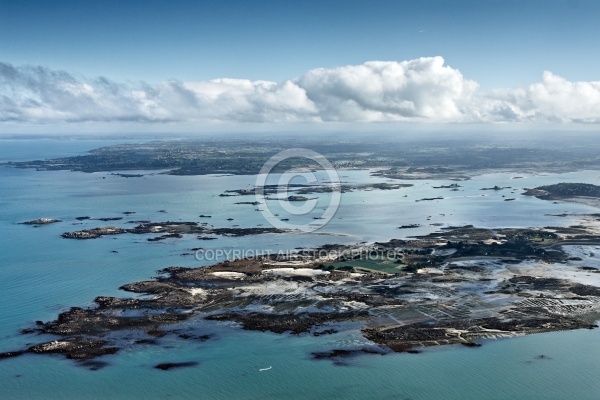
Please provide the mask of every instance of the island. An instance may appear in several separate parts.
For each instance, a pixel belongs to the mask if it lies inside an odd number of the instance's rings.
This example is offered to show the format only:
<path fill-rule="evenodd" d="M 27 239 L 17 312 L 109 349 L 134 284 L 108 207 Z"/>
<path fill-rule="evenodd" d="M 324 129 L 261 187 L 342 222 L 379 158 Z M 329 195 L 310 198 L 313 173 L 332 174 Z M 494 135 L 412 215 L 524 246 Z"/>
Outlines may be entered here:
<path fill-rule="evenodd" d="M 496 185 L 492 187 L 481 188 L 480 190 L 485 191 L 491 190 L 494 191 L 499 191 L 505 189 L 509 189 L 512 187 L 500 187 Z"/>
<path fill-rule="evenodd" d="M 87 366 L 98 357 L 117 352 L 124 346 L 132 346 L 127 333 L 138 332 L 138 344 L 154 343 L 167 335 L 181 337 L 181 322 L 197 319 L 219 322 L 236 322 L 242 329 L 297 335 L 328 335 L 349 327 L 344 323 L 352 321 L 360 326 L 358 333 L 373 344 L 359 349 L 334 348 L 327 352 L 314 352 L 313 358 L 339 360 L 357 353 L 384 354 L 391 352 L 419 352 L 423 347 L 457 344 L 476 348 L 486 339 L 592 327 L 600 315 L 600 288 L 585 283 L 584 275 L 600 273 L 596 268 L 580 266 L 566 249 L 570 245 L 600 245 L 600 237 L 583 226 L 528 229 L 518 228 L 487 229 L 468 226 L 448 227 L 424 236 L 358 245 L 327 245 L 319 248 L 264 254 L 255 257 L 225 261 L 208 267 L 193 268 L 172 266 L 161 270 L 155 279 L 125 284 L 120 289 L 136 294 L 136 297 L 97 297 L 93 308 L 74 307 L 61 313 L 56 320 L 36 323 L 22 332 L 41 342 L 26 348 L 0 354 L 0 358 L 15 357 L 26 353 L 59 354 Z M 46 335 L 53 335 L 51 340 L 43 342 Z"/>
<path fill-rule="evenodd" d="M 288 196 L 286 200 L 290 202 L 301 202 L 316 199 L 314 198 L 309 198 L 304 196 L 298 195 L 290 195 L 292 196 Z"/>
<path fill-rule="evenodd" d="M 104 236 L 126 234 L 161 234 L 163 235 L 149 241 L 162 240 L 168 238 L 181 238 L 183 234 L 193 234 L 200 235 L 198 239 L 206 240 L 205 234 L 235 237 L 268 233 L 280 233 L 284 231 L 277 228 L 258 227 L 254 228 L 218 228 L 210 226 L 205 223 L 200 224 L 196 222 L 184 221 L 175 221 L 155 222 L 145 221 L 132 228 L 123 228 L 112 226 L 108 226 L 89 229 L 78 231 L 66 232 L 62 234 L 62 238 L 83 240 L 90 239 L 96 239 Z"/>
<path fill-rule="evenodd" d="M 568 199 L 578 197 L 583 197 L 600 198 L 600 186 L 591 184 L 581 183 L 559 183 L 557 184 L 542 186 L 531 189 L 526 189 L 523 195 L 534 196 L 541 199 L 550 200 Z"/>
<path fill-rule="evenodd" d="M 387 190 L 394 190 L 413 186 L 413 184 L 401 183 L 382 183 L 360 184 L 336 184 L 334 181 L 327 184 L 289 184 L 286 188 L 288 192 L 298 193 L 294 195 L 287 196 L 287 201 L 301 201 L 312 200 L 302 195 L 310 194 L 325 193 L 329 193 L 333 191 L 337 191 L 343 193 L 358 191 Z M 279 194 L 282 188 L 278 185 L 265 185 L 259 188 L 245 189 L 234 189 L 228 190 L 224 193 L 220 194 L 221 197 L 240 196 L 255 196 L 259 194 L 266 196 Z M 267 197 L 267 199 L 280 199 Z"/>
<path fill-rule="evenodd" d="M 60 220 L 51 218 L 47 218 L 43 217 L 44 218 L 40 218 L 33 220 L 23 222 L 20 224 L 29 225 L 44 225 L 51 224 L 59 222 L 63 222 Z"/>
<path fill-rule="evenodd" d="M 600 186 L 586 183 L 559 183 L 557 184 L 542 186 L 530 189 L 525 189 L 524 195 L 531 196 L 544 200 L 551 200 L 555 201 L 559 200 L 586 204 L 596 207 L 600 207 Z"/>

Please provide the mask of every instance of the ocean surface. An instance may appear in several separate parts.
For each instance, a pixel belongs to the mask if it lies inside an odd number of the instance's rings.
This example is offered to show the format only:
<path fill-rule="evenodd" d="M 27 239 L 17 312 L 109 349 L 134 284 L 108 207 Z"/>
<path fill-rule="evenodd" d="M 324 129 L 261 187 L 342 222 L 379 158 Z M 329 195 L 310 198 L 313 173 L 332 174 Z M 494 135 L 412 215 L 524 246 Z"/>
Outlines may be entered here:
<path fill-rule="evenodd" d="M 64 171 L 40 171 L 0 167 L 0 352 L 14 350 L 49 339 L 19 334 L 19 330 L 33 326 L 36 320 L 49 321 L 71 306 L 89 306 L 98 295 L 129 296 L 117 288 L 125 283 L 152 278 L 158 270 L 172 265 L 197 266 L 212 264 L 220 260 L 198 260 L 190 249 L 197 247 L 216 250 L 276 251 L 334 243 L 352 243 L 381 241 L 432 232 L 443 226 L 470 224 L 481 227 L 526 227 L 574 224 L 578 216 L 552 216 L 566 212 L 576 214 L 599 212 L 594 208 L 582 204 L 548 202 L 520 195 L 522 188 L 561 182 L 582 182 L 600 184 L 600 171 L 554 174 L 490 173 L 460 183 L 459 192 L 431 187 L 453 183 L 449 181 L 407 181 L 415 186 L 393 190 L 344 192 L 338 212 L 324 228 L 312 233 L 269 234 L 201 241 L 194 236 L 149 243 L 145 236 L 123 235 L 84 241 L 62 239 L 60 233 L 106 225 L 135 226 L 127 221 L 143 220 L 200 221 L 219 227 L 246 227 L 269 226 L 254 206 L 234 203 L 252 199 L 217 196 L 227 190 L 253 187 L 255 176 L 171 176 L 142 170 L 143 178 L 126 178 L 108 173 L 83 173 Z M 0 361 L 0 399 L 60 398 L 65 399 L 124 398 L 165 399 L 275 399 L 316 398 L 339 399 L 598 399 L 600 391 L 600 330 L 580 330 L 487 341 L 480 348 L 448 347 L 430 348 L 419 354 L 370 355 L 353 358 L 344 366 L 310 359 L 311 351 L 358 347 L 365 343 L 354 328 L 323 337 L 280 335 L 239 330 L 234 324 L 195 320 L 185 322 L 199 332 L 215 336 L 206 342 L 194 342 L 168 337 L 161 339 L 161 346 L 130 346 L 117 354 L 102 358 L 111 365 L 93 372 L 61 357 L 27 355 Z M 81 154 L 94 148 L 121 142 L 113 140 L 0 140 L 0 162 L 40 159 Z M 341 181 L 347 183 L 398 182 L 370 176 L 370 171 L 339 171 Z M 198 361 L 194 367 L 163 371 L 151 368 L 159 362 Z M 296 218 L 306 223 L 322 213 L 331 195 L 318 193 L 318 207 L 310 214 Z M 64 222 L 36 227 L 18 223 L 42 217 L 57 218 Z M 119 222 L 76 221 L 77 217 L 124 217 Z M 493 185 L 512 187 L 501 191 L 480 191 Z M 398 225 L 421 224 L 420 228 L 400 230 Z M 444 196 L 443 200 L 415 201 L 427 197 Z M 212 215 L 212 219 L 199 219 L 199 214 Z"/>

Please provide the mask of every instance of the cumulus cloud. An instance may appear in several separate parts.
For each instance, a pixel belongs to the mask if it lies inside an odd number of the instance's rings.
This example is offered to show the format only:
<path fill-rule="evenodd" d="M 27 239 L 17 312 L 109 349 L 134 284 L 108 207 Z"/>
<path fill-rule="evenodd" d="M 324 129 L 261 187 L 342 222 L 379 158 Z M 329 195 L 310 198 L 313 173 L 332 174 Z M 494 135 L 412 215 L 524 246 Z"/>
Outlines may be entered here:
<path fill-rule="evenodd" d="M 371 121 L 390 120 L 394 121 L 425 120 L 441 121 L 462 119 L 464 107 L 478 87 L 477 83 L 463 78 L 462 74 L 457 70 L 444 65 L 444 60 L 440 57 L 433 57 L 400 62 L 368 62 L 362 65 L 341 67 L 332 69 L 316 69 L 308 72 L 298 80 L 298 84 L 306 90 L 308 97 L 318 105 L 323 120 L 364 120 Z"/>
<path fill-rule="evenodd" d="M 523 88 L 491 91 L 490 93 L 482 95 L 481 109 L 473 108 L 478 118 L 484 121 L 497 121 L 512 122 L 517 121 L 540 122 L 567 122 L 600 123 L 600 82 L 572 82 L 547 71 L 543 73 L 542 81 Z"/>
<path fill-rule="evenodd" d="M 116 121 L 161 122 L 209 121 L 258 122 L 305 121 L 318 119 L 317 110 L 304 91 L 291 81 L 278 84 L 271 82 L 225 79 L 191 83 L 173 81 L 154 85 L 143 83 L 118 84 L 105 78 L 89 80 L 78 79 L 68 73 L 40 67 L 16 67 L 0 62 L 0 121 L 47 122 Z"/>
<path fill-rule="evenodd" d="M 544 73 L 541 81 L 526 87 L 478 93 L 478 83 L 463 77 L 459 70 L 446 65 L 440 56 L 397 62 L 372 61 L 363 64 L 326 69 L 314 69 L 297 78 L 280 83 L 237 79 L 217 79 L 203 82 L 119 83 L 104 78 L 84 79 L 65 72 L 42 67 L 18 66 L 0 63 L 0 121 L 36 123 L 101 121 L 107 122 L 130 121 L 150 123 L 171 122 L 193 123 L 222 122 L 267 122 L 390 121 L 425 122 L 600 122 L 600 82 L 571 82 L 549 72 Z"/>

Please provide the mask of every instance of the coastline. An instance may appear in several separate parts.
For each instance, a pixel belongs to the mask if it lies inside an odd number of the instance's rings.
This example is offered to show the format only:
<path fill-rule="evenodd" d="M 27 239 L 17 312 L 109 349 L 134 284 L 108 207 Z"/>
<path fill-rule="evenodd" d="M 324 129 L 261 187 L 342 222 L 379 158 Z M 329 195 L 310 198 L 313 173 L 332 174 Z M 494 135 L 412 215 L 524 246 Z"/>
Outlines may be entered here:
<path fill-rule="evenodd" d="M 123 285 L 120 289 L 150 297 L 132 298 L 97 297 L 93 308 L 74 307 L 60 314 L 57 320 L 22 330 L 22 334 L 56 334 L 64 338 L 1 354 L 0 358 L 17 357 L 27 352 L 41 354 L 61 354 L 89 366 L 89 360 L 119 351 L 118 339 L 105 340 L 115 333 L 137 331 L 145 333 L 136 343 L 145 344 L 172 333 L 169 327 L 198 316 L 208 320 L 238 322 L 243 329 L 297 334 L 310 333 L 316 336 L 337 333 L 335 325 L 340 322 L 362 321 L 362 335 L 377 347 L 357 352 L 418 352 L 420 347 L 453 344 L 477 347 L 483 339 L 565 330 L 598 327 L 594 322 L 600 318 L 600 277 L 596 286 L 572 282 L 564 278 L 556 278 L 549 268 L 565 269 L 559 265 L 573 258 L 560 248 L 573 245 L 598 245 L 600 238 L 585 228 L 519 229 L 482 229 L 466 226 L 446 229 L 408 241 L 398 240 L 359 246 L 326 246 L 320 249 L 234 260 L 199 268 L 168 267 L 153 281 L 144 281 Z M 371 268 L 386 267 L 391 262 L 399 265 L 397 273 L 381 273 L 354 264 L 366 257 L 373 263 Z M 537 276 L 527 259 L 538 259 L 546 277 Z M 334 349 L 317 357 L 337 358 L 347 350 Z M 463 282 L 472 282 L 468 290 L 462 289 Z M 600 275 L 600 270 L 583 269 L 582 273 L 596 272 Z M 300 262 L 301 268 L 289 267 Z M 431 301 L 432 295 L 441 299 Z M 500 275 L 499 268 L 507 269 Z"/>
<path fill-rule="evenodd" d="M 413 398 L 481 398 L 482 393 L 502 389 L 514 397 L 529 395 L 550 398 L 576 394 L 579 399 L 594 392 L 592 371 L 597 367 L 594 345 L 598 330 L 579 330 L 496 340 L 481 339 L 482 348 L 470 348 L 459 345 L 427 347 L 419 355 L 390 353 L 383 357 L 360 352 L 369 342 L 361 338 L 359 327 L 340 324 L 337 333 L 288 335 L 238 329 L 237 323 L 190 319 L 177 327 L 181 332 L 154 339 L 156 344 L 132 343 L 145 337 L 134 335 L 120 343 L 123 347 L 115 354 L 96 358 L 106 367 L 94 372 L 79 368 L 59 355 L 49 356 L 30 354 L 0 362 L 3 379 L 7 382 L 6 393 L 21 399 L 63 389 L 66 398 L 120 396 L 126 393 L 134 397 L 144 393 L 146 398 L 161 398 L 175 394 L 182 398 L 198 398 L 198 387 L 210 398 L 261 398 L 277 396 L 278 388 L 270 380 L 275 378 L 296 387 L 299 399 L 307 388 L 296 384 L 293 378 L 301 374 L 311 383 L 311 393 L 328 393 L 350 399 L 374 395 L 381 397 L 404 394 Z M 226 226 L 216 208 L 204 208 L 206 200 L 197 193 L 190 194 L 170 188 L 161 194 L 148 196 L 149 206 L 122 207 L 122 197 L 110 197 L 125 179 L 116 176 L 99 182 L 97 175 L 19 171 L 12 185 L 25 178 L 32 182 L 75 178 L 73 190 L 44 202 L 35 200 L 36 209 L 9 213 L 6 227 L 12 247 L 32 261 L 37 254 L 40 261 L 20 264 L 17 258 L 9 259 L 9 266 L 23 274 L 14 273 L 13 281 L 26 283 L 31 290 L 18 289 L 19 295 L 35 290 L 47 293 L 5 309 L 10 318 L 3 350 L 17 349 L 42 336 L 17 334 L 19 329 L 31 327 L 30 322 L 39 319 L 50 321 L 73 305 L 86 308 L 95 295 L 122 297 L 117 288 L 125 282 L 138 282 L 153 275 L 154 270 L 170 265 L 197 266 L 192 256 L 183 257 L 179 254 L 199 245 L 208 248 L 237 246 L 277 248 L 274 243 L 292 250 L 300 239 L 311 248 L 337 239 L 317 233 L 288 240 L 287 235 L 247 236 L 235 240 L 225 237 L 213 242 L 196 242 L 193 236 L 147 244 L 143 236 L 128 235 L 109 237 L 96 241 L 73 241 L 59 238 L 75 216 L 86 215 L 108 217 L 126 210 L 136 211 L 136 217 L 163 222 L 162 214 L 152 214 L 159 209 L 167 209 L 169 219 L 189 221 L 201 214 L 213 215 L 211 222 Z M 482 221 L 486 227 L 527 224 L 537 226 L 577 224 L 578 215 L 594 212 L 584 207 L 520 198 L 501 213 L 514 211 L 518 217 L 504 220 L 485 219 L 485 211 L 454 217 L 450 213 L 463 201 L 450 198 L 436 204 L 446 216 L 431 221 L 445 226 Z M 372 230 L 351 238 L 351 242 L 386 240 L 391 237 L 428 234 L 428 224 L 425 220 L 430 213 L 423 214 L 421 230 L 397 231 L 407 213 L 413 213 L 406 202 L 406 212 L 386 211 L 387 215 L 398 215 L 398 221 L 387 222 L 390 228 L 378 221 Z M 98 184 L 107 186 L 108 196 L 98 189 L 99 198 L 93 197 L 95 211 L 78 207 L 71 194 L 88 193 L 81 188 Z M 553 178 L 529 176 L 513 182 L 529 186 L 572 179 L 592 180 L 599 172 Z M 42 216 L 56 217 L 64 221 L 39 230 L 14 223 Z M 469 183 L 474 194 L 482 187 L 511 185 L 494 175 Z M 148 189 L 140 187 L 142 178 L 128 184 L 128 190 L 142 193 L 162 184 L 161 177 L 148 177 Z M 584 261 L 571 261 L 568 270 L 586 280 L 585 274 L 574 265 L 590 265 L 589 253 L 593 247 L 578 255 Z M 168 371 L 154 370 L 158 363 L 197 361 L 198 365 Z M 312 352 L 329 353 L 334 349 L 358 350 L 351 355 L 314 360 Z M 182 177 L 180 185 L 212 188 L 209 180 Z M 348 193 L 346 200 L 352 206 L 369 199 L 370 192 Z M 212 190 L 217 194 L 224 190 L 242 186 L 232 180 Z M 385 199 L 402 200 L 402 191 L 381 192 Z M 429 187 L 449 184 L 445 181 L 418 182 L 433 194 Z M 255 227 L 254 219 L 245 220 L 236 214 L 234 223 Z M 6 304 L 14 303 L 16 289 L 5 290 Z M 340 215 L 346 223 L 364 223 L 346 212 Z M 27 194 L 35 199 L 45 196 L 51 188 L 42 193 L 34 188 Z M 523 264 L 523 270 L 530 276 L 543 269 Z M 270 365 L 274 367 L 260 378 L 252 372 Z M 348 235 L 349 229 L 335 224 L 330 231 Z M 78 256 L 65 263 L 67 251 L 79 251 Z M 495 198 L 492 193 L 475 204 L 484 205 Z M 410 191 L 408 202 L 426 196 Z M 539 214 L 536 220 L 522 217 L 532 210 Z M 566 211 L 573 213 L 564 217 L 544 216 Z M 214 384 L 225 379 L 234 383 L 226 387 Z M 82 228 L 93 228 L 97 222 L 83 222 Z M 42 288 L 35 286 L 37 281 L 53 283 Z M 321 384 L 323 376 L 331 377 L 327 384 Z M 493 371 L 489 365 L 489 359 L 495 359 Z M 416 390 L 409 382 L 420 382 Z M 110 382 L 110 386 L 101 386 L 98 382 Z M 457 389 L 456 382 L 468 383 Z M 571 391 L 562 393 L 561 384 Z M 11 202 L 10 192 L 3 201 Z M 381 386 L 381 380 L 394 383 Z M 213 335 L 204 341 L 199 337 Z M 523 213 L 518 210 L 529 205 Z M 531 379 L 523 380 L 524 373 Z"/>

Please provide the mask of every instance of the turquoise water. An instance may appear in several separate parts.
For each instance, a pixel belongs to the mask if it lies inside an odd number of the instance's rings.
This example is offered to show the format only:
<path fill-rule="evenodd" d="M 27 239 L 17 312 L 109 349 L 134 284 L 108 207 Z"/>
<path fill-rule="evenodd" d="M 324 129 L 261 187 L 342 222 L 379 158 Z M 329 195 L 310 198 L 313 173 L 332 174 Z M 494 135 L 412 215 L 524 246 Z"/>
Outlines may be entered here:
<path fill-rule="evenodd" d="M 452 347 L 435 349 L 416 355 L 407 354 L 357 357 L 345 366 L 335 366 L 328 361 L 313 361 L 308 356 L 312 351 L 346 343 L 344 339 L 303 337 L 290 338 L 280 335 L 230 330 L 221 334 L 217 339 L 199 344 L 175 342 L 167 349 L 153 347 L 142 350 L 129 350 L 108 359 L 115 365 L 94 372 L 76 367 L 62 360 L 27 356 L 2 363 L 2 388 L 5 398 L 62 398 L 66 399 L 115 398 L 286 399 L 316 398 L 351 399 L 597 399 L 600 386 L 597 376 L 600 351 L 598 330 L 554 333 L 488 342 L 482 348 L 470 349 Z M 175 360 L 198 361 L 198 366 L 180 370 L 160 371 L 150 368 L 156 363 Z M 271 366 L 272 370 L 260 372 L 260 368 Z M 548 358 L 538 359 L 541 354 Z"/>
<path fill-rule="evenodd" d="M 368 242 L 424 233 L 439 229 L 431 223 L 450 225 L 471 224 L 484 227 L 570 225 L 576 218 L 553 217 L 546 214 L 598 212 L 589 206 L 564 203 L 557 204 L 519 195 L 521 188 L 565 181 L 599 183 L 600 172 L 593 171 L 556 175 L 527 175 L 525 179 L 510 179 L 516 174 L 502 173 L 483 175 L 462 183 L 461 192 L 430 188 L 450 181 L 414 181 L 414 187 L 396 190 L 345 193 L 335 218 L 324 228 L 312 234 L 259 235 L 199 242 L 194 236 L 160 242 L 147 242 L 145 237 L 126 235 L 83 241 L 61 239 L 60 233 L 102 225 L 133 226 L 127 220 L 199 220 L 200 213 L 214 216 L 208 222 L 219 227 L 268 225 L 254 206 L 233 204 L 241 199 L 217 197 L 225 190 L 247 187 L 254 182 L 254 177 L 178 177 L 155 174 L 139 178 L 124 178 L 104 173 L 88 174 L 59 171 L 47 172 L 0 168 L 0 351 L 15 350 L 40 338 L 17 333 L 37 320 L 51 320 L 69 306 L 87 306 L 97 295 L 124 295 L 117 288 L 124 283 L 151 278 L 157 270 L 171 265 L 196 266 L 213 262 L 195 259 L 190 248 L 276 250 L 332 243 Z M 487 342 L 479 349 L 456 347 L 430 349 L 419 355 L 366 356 L 354 358 L 344 366 L 309 359 L 312 351 L 365 345 L 355 329 L 320 337 L 279 335 L 241 331 L 231 325 L 199 320 L 187 323 L 200 333 L 213 333 L 215 337 L 203 343 L 164 338 L 160 346 L 133 346 L 105 359 L 111 367 L 91 372 L 61 358 L 26 356 L 0 361 L 0 398 L 220 398 L 277 399 L 281 398 L 510 399 L 597 399 L 600 387 L 597 375 L 600 370 L 600 330 L 563 332 Z M 107 141 L 71 141 L 25 142 L 0 140 L 0 160 L 23 160 L 76 154 L 111 143 Z M 198 367 L 161 372 L 152 368 L 157 362 L 198 361 Z M 370 178 L 368 171 L 340 171 L 341 180 L 351 182 L 387 181 Z M 17 223 L 41 217 L 59 218 L 65 222 L 35 228 Z M 125 217 L 121 222 L 75 221 L 76 216 Z M 493 185 L 518 187 L 515 194 L 478 190 Z M 419 229 L 397 230 L 399 224 L 422 223 Z M 416 202 L 419 198 L 445 196 L 443 200 Z M 327 195 L 319 195 L 320 207 L 326 206 Z M 506 203 L 502 195 L 517 199 Z M 136 211 L 134 215 L 122 215 L 123 211 Z M 258 370 L 272 365 L 269 371 Z"/>

